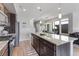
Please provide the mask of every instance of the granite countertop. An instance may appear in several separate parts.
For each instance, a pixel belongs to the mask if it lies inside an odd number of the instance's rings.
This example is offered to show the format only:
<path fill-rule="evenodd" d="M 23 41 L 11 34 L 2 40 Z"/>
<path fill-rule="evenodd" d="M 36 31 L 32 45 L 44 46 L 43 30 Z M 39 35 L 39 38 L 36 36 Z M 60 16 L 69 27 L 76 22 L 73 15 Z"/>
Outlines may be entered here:
<path fill-rule="evenodd" d="M 42 35 L 41 35 L 38 33 L 32 33 L 48 41 L 57 45 L 58 46 L 69 42 L 73 42 L 73 41 L 78 39 L 79 38 L 75 38 L 67 36 L 54 34 Z"/>
<path fill-rule="evenodd" d="M 0 35 L 1 37 L 4 36 L 15 36 L 14 32 L 13 34 L 10 34 Z"/>

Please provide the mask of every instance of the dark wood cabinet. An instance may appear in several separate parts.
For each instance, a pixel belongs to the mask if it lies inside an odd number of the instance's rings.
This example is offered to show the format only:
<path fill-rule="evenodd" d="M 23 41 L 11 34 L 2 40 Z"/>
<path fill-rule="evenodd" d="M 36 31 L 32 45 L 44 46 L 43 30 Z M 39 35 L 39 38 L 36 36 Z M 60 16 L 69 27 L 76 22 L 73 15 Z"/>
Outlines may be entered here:
<path fill-rule="evenodd" d="M 33 40 L 33 44 L 32 45 L 36 51 L 40 56 L 55 56 L 56 54 L 56 45 L 47 41 L 44 39 L 34 34 L 32 34 Z"/>
<path fill-rule="evenodd" d="M 41 41 L 40 43 L 40 51 L 39 55 L 42 56 L 46 56 L 47 54 L 47 48 Z"/>
<path fill-rule="evenodd" d="M 16 19 L 16 14 L 10 13 L 9 13 L 9 21 L 10 25 L 9 29 L 9 33 L 15 33 L 15 29 Z"/>
<path fill-rule="evenodd" d="M 35 49 L 38 54 L 39 54 L 39 38 L 37 37 L 33 34 L 32 33 L 33 38 L 33 42 L 32 45 Z"/>

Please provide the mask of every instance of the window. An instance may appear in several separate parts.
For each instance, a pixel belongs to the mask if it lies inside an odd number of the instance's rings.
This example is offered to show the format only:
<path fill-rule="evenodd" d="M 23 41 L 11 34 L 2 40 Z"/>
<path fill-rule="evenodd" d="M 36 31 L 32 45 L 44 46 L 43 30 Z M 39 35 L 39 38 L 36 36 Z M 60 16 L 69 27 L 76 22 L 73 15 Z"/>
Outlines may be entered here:
<path fill-rule="evenodd" d="M 63 18 L 65 19 L 57 20 L 58 19 L 55 20 L 51 23 L 47 23 L 45 26 L 44 32 L 52 33 L 56 34 L 60 34 L 67 35 L 68 34 L 68 30 L 69 20 L 68 18 Z"/>
<path fill-rule="evenodd" d="M 61 19 L 61 35 L 63 33 L 68 34 L 68 29 L 69 19 L 67 18 L 65 19 Z"/>
<path fill-rule="evenodd" d="M 59 34 L 59 21 L 55 21 L 54 27 L 55 33 L 55 34 Z"/>

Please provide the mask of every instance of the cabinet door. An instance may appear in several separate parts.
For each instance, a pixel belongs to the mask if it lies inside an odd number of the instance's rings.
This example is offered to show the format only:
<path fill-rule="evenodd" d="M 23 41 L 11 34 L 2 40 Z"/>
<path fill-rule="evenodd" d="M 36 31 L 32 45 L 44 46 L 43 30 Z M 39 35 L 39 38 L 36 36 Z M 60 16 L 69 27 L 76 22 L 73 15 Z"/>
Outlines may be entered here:
<path fill-rule="evenodd" d="M 4 47 L 1 51 L 1 53 L 0 51 L 1 56 L 8 56 L 8 49 L 7 45 L 5 46 Z"/>
<path fill-rule="evenodd" d="M 40 55 L 43 56 L 41 55 L 46 56 L 55 56 L 56 54 L 56 52 L 55 45 L 50 43 L 50 42 L 47 41 L 43 39 L 40 39 Z"/>
<path fill-rule="evenodd" d="M 35 36 L 33 35 L 32 34 L 33 40 L 32 46 L 35 48 Z"/>
<path fill-rule="evenodd" d="M 56 50 L 55 46 L 56 48 L 55 44 L 52 44 L 46 41 L 42 43 L 44 43 L 45 44 L 46 48 L 46 55 L 49 56 L 55 56 L 56 54 Z"/>
<path fill-rule="evenodd" d="M 33 40 L 32 45 L 38 54 L 39 54 L 39 40 L 38 36 L 37 36 L 33 34 L 32 35 Z"/>
<path fill-rule="evenodd" d="M 51 49 L 48 47 L 46 47 L 46 49 L 47 53 L 46 51 L 47 56 L 55 56 L 56 54 L 56 52 L 52 49 Z"/>
<path fill-rule="evenodd" d="M 2 21 L 3 24 L 4 22 L 5 24 L 5 17 L 0 11 L 0 25 Z"/>
<path fill-rule="evenodd" d="M 40 43 L 40 56 L 46 56 L 47 54 L 47 50 L 46 52 L 47 47 L 41 42 Z"/>
<path fill-rule="evenodd" d="M 36 41 L 36 50 L 38 54 L 39 52 L 39 38 L 37 36 Z"/>
<path fill-rule="evenodd" d="M 4 12 L 4 7 L 2 3 L 0 3 L 0 10 Z"/>
<path fill-rule="evenodd" d="M 8 49 L 6 50 L 5 51 L 3 55 L 4 56 L 8 56 Z"/>
<path fill-rule="evenodd" d="M 15 33 L 16 26 L 15 28 L 16 24 L 16 14 L 10 13 L 9 14 L 8 22 L 10 23 L 9 32 L 10 33 Z"/>

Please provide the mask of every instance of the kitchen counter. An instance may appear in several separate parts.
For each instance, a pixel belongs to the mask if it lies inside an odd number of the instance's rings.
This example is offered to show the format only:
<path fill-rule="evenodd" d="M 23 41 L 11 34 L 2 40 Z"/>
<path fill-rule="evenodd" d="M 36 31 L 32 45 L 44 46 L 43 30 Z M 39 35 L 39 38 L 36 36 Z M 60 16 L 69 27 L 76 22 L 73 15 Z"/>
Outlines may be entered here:
<path fill-rule="evenodd" d="M 79 39 L 77 38 L 72 37 L 61 35 L 53 34 L 41 35 L 38 33 L 32 33 L 50 42 L 56 44 L 56 46 L 57 46 L 70 42 L 74 42 L 72 41 Z"/>
<path fill-rule="evenodd" d="M 7 36 L 15 36 L 14 32 L 13 34 L 10 34 L 0 35 L 0 37 Z"/>
<path fill-rule="evenodd" d="M 3 38 L 8 37 L 10 38 L 9 39 L 3 40 L 0 41 L 0 48 L 10 41 L 14 36 L 15 38 L 15 34 L 9 34 L 5 35 L 0 35 L 0 37 L 5 37 Z M 9 37 L 9 36 L 10 36 L 11 37 Z"/>
<path fill-rule="evenodd" d="M 31 33 L 35 35 L 33 36 L 32 34 L 33 37 L 37 37 L 36 40 L 39 40 L 39 39 L 42 40 L 41 43 L 43 41 L 44 43 L 44 40 L 50 42 L 48 45 L 50 46 L 52 45 L 49 45 L 50 43 L 56 45 L 56 50 L 55 48 L 56 52 L 56 56 L 73 56 L 73 44 L 74 40 L 77 40 L 78 38 L 71 37 L 63 35 L 52 34 L 46 33 L 41 33 L 41 36 L 40 33 Z M 50 47 L 53 48 L 54 48 L 54 46 Z M 36 42 L 36 41 L 35 40 L 35 42 Z M 37 41 L 37 42 L 38 42 L 39 41 Z M 43 44 L 42 43 L 42 45 L 43 45 Z M 40 46 L 40 45 L 39 44 L 39 46 Z M 45 49 L 45 48 L 44 47 L 44 49 Z"/>
<path fill-rule="evenodd" d="M 13 39 L 15 36 L 15 34 L 9 34 L 5 35 L 0 35 L 0 55 L 2 54 L 2 51 L 7 44 L 8 47 L 8 43 L 13 40 Z M 2 38 L 6 38 L 8 39 L 1 39 Z M 7 38 L 7 37 L 8 37 L 9 38 Z M 8 49 L 8 48 L 7 47 L 7 49 Z"/>

